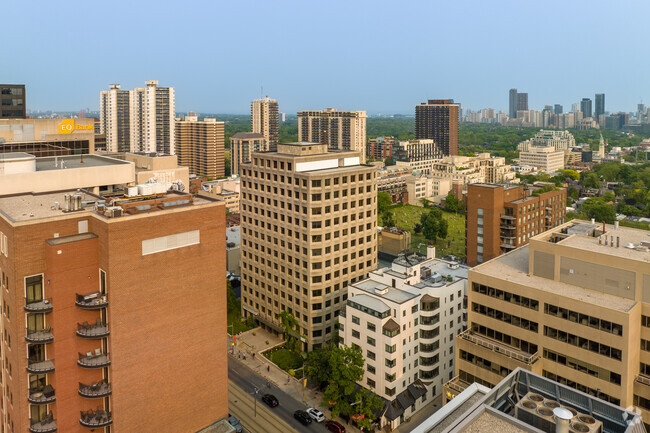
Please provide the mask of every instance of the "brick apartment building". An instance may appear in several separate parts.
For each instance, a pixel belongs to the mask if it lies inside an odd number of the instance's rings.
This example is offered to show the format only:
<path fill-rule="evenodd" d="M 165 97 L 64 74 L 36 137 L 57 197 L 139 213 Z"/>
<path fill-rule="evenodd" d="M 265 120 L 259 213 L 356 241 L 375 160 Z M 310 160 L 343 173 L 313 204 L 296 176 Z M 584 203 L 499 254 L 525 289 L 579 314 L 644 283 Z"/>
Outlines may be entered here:
<path fill-rule="evenodd" d="M 566 216 L 566 189 L 544 191 L 540 186 L 526 187 L 522 185 L 511 185 L 482 183 L 468 185 L 466 201 L 467 205 L 466 230 L 466 261 L 468 265 L 475 266 L 521 246 L 526 244 L 531 237 L 564 223 Z"/>
<path fill-rule="evenodd" d="M 34 194 L 28 193 L 0 196 L 0 264 L 2 311 L 0 322 L 2 367 L 1 432 L 195 432 L 228 416 L 226 356 L 225 255 L 225 211 L 222 203 L 181 193 L 169 193 L 155 197 L 121 197 L 110 203 L 92 193 L 74 190 Z"/>

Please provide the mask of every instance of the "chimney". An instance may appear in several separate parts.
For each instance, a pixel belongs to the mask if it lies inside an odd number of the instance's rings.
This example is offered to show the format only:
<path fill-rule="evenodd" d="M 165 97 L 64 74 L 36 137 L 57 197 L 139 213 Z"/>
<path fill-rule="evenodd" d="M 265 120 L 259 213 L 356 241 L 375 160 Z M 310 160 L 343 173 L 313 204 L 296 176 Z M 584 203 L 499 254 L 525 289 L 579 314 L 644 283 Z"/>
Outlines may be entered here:
<path fill-rule="evenodd" d="M 553 409 L 554 418 L 556 422 L 556 426 L 555 433 L 569 433 L 569 427 L 570 421 L 573 417 L 573 415 L 567 408 L 557 407 Z"/>
<path fill-rule="evenodd" d="M 615 221 L 615 229 L 618 229 L 619 227 L 619 221 L 617 221 L 619 220 Z"/>
<path fill-rule="evenodd" d="M 591 218 L 591 224 L 595 224 L 595 219 L 593 218 Z"/>
<path fill-rule="evenodd" d="M 427 259 L 434 259 L 435 257 L 435 246 L 429 245 L 427 245 Z"/>

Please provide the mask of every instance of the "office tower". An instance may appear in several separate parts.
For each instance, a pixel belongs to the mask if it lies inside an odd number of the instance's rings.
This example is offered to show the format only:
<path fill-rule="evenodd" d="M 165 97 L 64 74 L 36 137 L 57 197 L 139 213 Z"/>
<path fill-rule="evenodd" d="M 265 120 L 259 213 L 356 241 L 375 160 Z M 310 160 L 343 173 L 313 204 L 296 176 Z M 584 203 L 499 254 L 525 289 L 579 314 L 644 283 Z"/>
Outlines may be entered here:
<path fill-rule="evenodd" d="M 456 371 L 460 379 L 468 383 L 477 382 L 492 387 L 518 366 L 621 407 L 637 406 L 646 423 L 650 416 L 650 385 L 648 349 L 650 318 L 648 311 L 650 263 L 648 259 L 647 232 L 615 225 L 574 220 L 532 238 L 528 245 L 469 270 L 469 298 L 468 317 L 469 329 L 457 338 Z"/>
<path fill-rule="evenodd" d="M 517 116 L 517 89 L 514 89 L 514 88 L 509 90 L 509 109 L 508 116 L 512 119 L 516 118 Z"/>
<path fill-rule="evenodd" d="M 100 134 L 106 134 L 106 150 L 112 152 L 157 152 L 171 155 L 175 154 L 175 97 L 174 88 L 168 87 L 158 87 L 158 81 L 151 80 L 146 82 L 146 87 L 132 90 L 121 90 L 120 84 L 111 84 L 109 91 L 100 91 Z"/>
<path fill-rule="evenodd" d="M 580 103 L 580 111 L 582 111 L 584 119 L 592 116 L 592 103 L 591 99 L 587 98 L 583 98 Z M 604 103 L 604 98 L 603 101 Z"/>
<path fill-rule="evenodd" d="M 383 430 L 387 425 L 394 430 L 405 420 L 404 414 L 411 416 L 427 404 L 442 394 L 441 384 L 454 377 L 454 349 L 455 337 L 466 329 L 466 302 L 468 267 L 457 263 L 434 258 L 435 248 L 429 246 L 427 258 L 413 254 L 401 255 L 388 267 L 371 272 L 368 278 L 348 287 L 348 302 L 344 309 L 345 313 L 339 317 L 339 344 L 360 348 L 365 359 L 364 376 L 358 383 L 388 401 L 388 409 L 381 418 L 379 427 Z"/>
<path fill-rule="evenodd" d="M 471 266 L 486 262 L 502 254 L 526 244 L 531 237 L 564 223 L 566 212 L 566 189 L 546 191 L 541 187 L 528 188 L 518 185 L 488 184 L 469 184 L 467 188 L 466 253 L 466 262 Z"/>
<path fill-rule="evenodd" d="M 528 93 L 517 93 L 517 111 L 528 111 Z"/>
<path fill-rule="evenodd" d="M 321 111 L 298 111 L 298 127 L 299 141 L 327 144 L 330 150 L 346 150 L 359 152 L 361 156 L 361 162 L 365 163 L 366 135 L 366 122 L 367 116 L 365 111 L 338 111 L 333 108 L 327 108 Z"/>
<path fill-rule="evenodd" d="M 255 152 L 264 152 L 269 150 L 268 143 L 264 136 L 258 133 L 243 132 L 239 132 L 230 137 L 231 161 L 231 174 L 234 175 L 240 174 L 240 167 L 242 163 L 250 162 L 251 155 Z"/>
<path fill-rule="evenodd" d="M 360 164 L 360 153 L 350 151 L 328 152 L 327 145 L 299 142 L 279 144 L 276 152 L 254 153 L 251 161 L 240 166 L 241 183 L 242 277 L 242 315 L 256 319 L 264 327 L 277 334 L 285 332 L 278 314 L 286 310 L 297 319 L 305 348 L 310 350 L 321 346 L 333 337 L 339 309 L 346 303 L 348 286 L 367 277 L 377 264 L 377 207 L 376 167 Z"/>
<path fill-rule="evenodd" d="M 210 117 L 198 122 L 198 116 L 185 116 L 185 120 L 177 120 L 175 125 L 176 149 L 179 165 L 189 167 L 190 173 L 214 179 L 225 175 L 225 162 L 224 155 L 225 149 L 224 122 L 218 122 Z"/>
<path fill-rule="evenodd" d="M 268 97 L 255 100 L 251 102 L 251 132 L 262 134 L 265 138 L 268 144 L 270 150 L 275 150 L 279 140 L 279 125 L 278 104 L 276 100 L 272 99 Z"/>
<path fill-rule="evenodd" d="M 90 118 L 80 119 L 43 119 L 29 118 L 27 119 L 0 119 L 0 153 L 25 152 L 37 157 L 52 156 L 59 156 L 94 153 L 95 147 L 94 120 Z"/>
<path fill-rule="evenodd" d="M 107 198 L 77 188 L 51 191 L 59 186 L 51 185 L 50 191 L 0 196 L 0 269 L 3 301 L 2 321 L 3 387 L 2 422 L 4 432 L 164 432 L 195 432 L 228 416 L 225 281 L 225 213 L 223 203 L 185 193 L 169 193 L 152 198 L 150 192 L 154 185 L 143 186 L 144 196 L 117 196 L 107 203 Z M 93 155 L 84 157 L 83 164 L 100 169 L 111 164 Z M 59 158 L 71 161 L 60 171 L 89 169 L 72 167 L 80 163 L 79 156 Z M 161 398 L 150 398 L 154 391 Z M 38 176 L 39 171 L 23 175 Z"/>
<path fill-rule="evenodd" d="M 563 112 L 563 106 L 559 104 L 555 104 L 554 107 L 554 114 L 562 114 Z"/>
<path fill-rule="evenodd" d="M 606 94 L 602 93 L 600 94 L 596 94 L 595 97 L 595 110 L 594 114 L 597 119 L 601 115 L 605 114 L 605 95 Z"/>
<path fill-rule="evenodd" d="M 7 119 L 11 118 L 18 119 L 22 119 L 26 118 L 26 104 L 25 85 L 0 84 L 0 119 Z"/>
<path fill-rule="evenodd" d="M 458 105 L 451 100 L 430 100 L 426 103 L 417 104 L 415 108 L 416 123 L 415 121 L 416 133 L 416 139 L 433 139 L 442 151 L 444 156 L 454 155 L 458 155 Z"/>

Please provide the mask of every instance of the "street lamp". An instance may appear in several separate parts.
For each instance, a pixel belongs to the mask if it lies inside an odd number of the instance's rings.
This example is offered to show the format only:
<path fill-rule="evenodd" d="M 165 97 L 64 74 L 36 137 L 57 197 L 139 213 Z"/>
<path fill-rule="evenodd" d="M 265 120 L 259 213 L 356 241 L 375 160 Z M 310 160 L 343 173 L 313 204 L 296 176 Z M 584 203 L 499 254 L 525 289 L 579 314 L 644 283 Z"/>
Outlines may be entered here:
<path fill-rule="evenodd" d="M 254 400 L 254 417 L 256 417 L 256 411 L 257 395 L 259 392 L 261 390 L 256 387 L 254 387 L 254 394 L 253 392 Z"/>

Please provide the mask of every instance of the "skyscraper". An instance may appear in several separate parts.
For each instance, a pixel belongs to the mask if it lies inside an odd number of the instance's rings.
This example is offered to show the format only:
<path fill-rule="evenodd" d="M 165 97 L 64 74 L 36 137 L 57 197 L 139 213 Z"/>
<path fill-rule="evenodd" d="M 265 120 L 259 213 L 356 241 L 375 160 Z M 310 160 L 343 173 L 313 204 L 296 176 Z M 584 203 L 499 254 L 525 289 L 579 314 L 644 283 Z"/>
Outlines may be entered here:
<path fill-rule="evenodd" d="M 514 88 L 509 90 L 509 117 L 512 119 L 516 118 L 517 114 L 517 90 L 518 89 Z"/>
<path fill-rule="evenodd" d="M 275 150 L 277 146 L 279 138 L 279 125 L 278 104 L 276 100 L 272 99 L 268 97 L 252 101 L 251 106 L 251 132 L 262 134 L 265 138 L 269 146 L 269 150 Z"/>
<path fill-rule="evenodd" d="M 137 151 L 152 152 L 157 152 L 171 155 L 175 155 L 175 95 L 174 88 L 168 87 L 158 87 L 158 80 L 148 80 L 145 88 L 137 88 L 133 90 L 121 90 L 119 84 L 111 84 L 109 91 L 100 91 L 100 133 L 106 135 L 106 150 L 114 152 L 133 152 Z"/>
<path fill-rule="evenodd" d="M 430 100 L 426 103 L 422 103 L 415 106 L 415 117 L 416 139 L 433 139 L 440 149 L 444 156 L 454 155 L 458 155 L 458 113 L 459 105 L 455 103 L 451 100 Z"/>
<path fill-rule="evenodd" d="M 605 114 L 605 95 L 606 94 L 602 93 L 600 94 L 596 94 L 595 97 L 595 116 L 598 120 L 599 115 Z"/>
<path fill-rule="evenodd" d="M 517 93 L 517 111 L 528 111 L 528 93 Z"/>
<path fill-rule="evenodd" d="M 231 159 L 231 174 L 234 175 L 240 174 L 240 167 L 242 163 L 250 162 L 251 155 L 255 152 L 259 152 L 268 151 L 268 144 L 265 138 L 262 134 L 249 132 L 239 132 L 230 137 Z"/>
<path fill-rule="evenodd" d="M 592 100 L 588 98 L 583 98 L 580 103 L 580 110 L 583 114 L 583 118 L 591 117 L 592 115 Z M 603 101 L 604 103 L 604 98 Z"/>
<path fill-rule="evenodd" d="M 177 120 L 175 128 L 176 142 L 176 149 L 179 165 L 188 166 L 191 173 L 212 178 L 223 177 L 225 173 L 225 162 L 224 155 L 225 149 L 224 122 L 218 122 L 210 117 L 198 122 L 198 116 L 185 116 L 185 120 Z"/>
<path fill-rule="evenodd" d="M 554 107 L 554 114 L 562 114 L 563 112 L 563 106 L 559 104 L 555 104 Z"/>
<path fill-rule="evenodd" d="M 366 133 L 366 122 L 367 116 L 365 111 L 339 111 L 333 108 L 327 108 L 321 111 L 299 111 L 298 116 L 299 122 L 298 127 L 299 141 L 327 144 L 329 150 L 350 150 L 359 152 L 362 157 L 361 162 L 365 163 Z"/>

